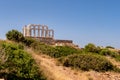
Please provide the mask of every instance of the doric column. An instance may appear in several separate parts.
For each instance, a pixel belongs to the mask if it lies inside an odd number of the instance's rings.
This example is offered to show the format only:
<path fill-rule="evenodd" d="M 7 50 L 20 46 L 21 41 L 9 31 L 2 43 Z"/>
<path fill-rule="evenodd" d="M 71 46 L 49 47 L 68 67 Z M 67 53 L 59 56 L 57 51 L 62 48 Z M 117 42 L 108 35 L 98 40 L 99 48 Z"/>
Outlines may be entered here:
<path fill-rule="evenodd" d="M 40 24 L 38 27 L 38 37 L 40 37 Z"/>
<path fill-rule="evenodd" d="M 33 24 L 30 24 L 26 26 L 26 31 L 25 29 L 26 33 L 26 37 L 27 36 L 31 37 L 32 35 L 32 28 Z"/>
<path fill-rule="evenodd" d="M 47 37 L 54 38 L 54 30 L 48 30 L 48 34 L 49 36 Z"/>
<path fill-rule="evenodd" d="M 26 36 L 30 36 L 30 30 L 29 32 L 30 28 L 28 25 L 26 28 Z"/>
<path fill-rule="evenodd" d="M 49 36 L 47 37 L 51 37 L 51 30 L 48 30 L 48 34 Z"/>
<path fill-rule="evenodd" d="M 34 28 L 33 27 L 34 31 L 34 37 L 36 37 L 35 26 L 33 26 Z"/>
<path fill-rule="evenodd" d="M 30 38 L 32 36 L 32 32 L 31 25 L 29 26 Z"/>
<path fill-rule="evenodd" d="M 48 37 L 48 30 L 46 28 L 45 33 L 45 37 Z"/>
<path fill-rule="evenodd" d="M 52 31 L 52 38 L 54 38 L 54 30 L 50 30 Z"/>
<path fill-rule="evenodd" d="M 44 26 L 42 26 L 42 37 L 44 37 Z"/>
<path fill-rule="evenodd" d="M 42 30 L 43 28 L 42 27 L 44 26 L 40 25 L 40 37 L 42 37 Z"/>
<path fill-rule="evenodd" d="M 26 36 L 26 24 L 23 28 L 23 35 Z"/>
<path fill-rule="evenodd" d="M 40 37 L 42 37 L 42 29 L 40 29 Z"/>
<path fill-rule="evenodd" d="M 47 25 L 43 25 L 44 27 L 44 37 L 48 37 L 48 26 Z"/>

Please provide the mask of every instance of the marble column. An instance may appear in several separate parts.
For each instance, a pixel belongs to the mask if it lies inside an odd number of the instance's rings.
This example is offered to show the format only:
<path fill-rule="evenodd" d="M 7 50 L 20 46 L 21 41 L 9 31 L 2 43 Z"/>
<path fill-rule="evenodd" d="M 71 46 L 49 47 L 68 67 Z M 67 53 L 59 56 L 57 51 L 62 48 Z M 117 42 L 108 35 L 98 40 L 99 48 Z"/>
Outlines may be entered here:
<path fill-rule="evenodd" d="M 36 33 L 35 26 L 34 27 L 34 37 L 36 37 Z"/>
<path fill-rule="evenodd" d="M 54 30 L 50 30 L 52 31 L 52 38 L 54 38 Z"/>
<path fill-rule="evenodd" d="M 38 27 L 38 37 L 40 37 L 40 24 Z"/>
<path fill-rule="evenodd" d="M 42 37 L 44 37 L 44 26 L 42 26 Z"/>

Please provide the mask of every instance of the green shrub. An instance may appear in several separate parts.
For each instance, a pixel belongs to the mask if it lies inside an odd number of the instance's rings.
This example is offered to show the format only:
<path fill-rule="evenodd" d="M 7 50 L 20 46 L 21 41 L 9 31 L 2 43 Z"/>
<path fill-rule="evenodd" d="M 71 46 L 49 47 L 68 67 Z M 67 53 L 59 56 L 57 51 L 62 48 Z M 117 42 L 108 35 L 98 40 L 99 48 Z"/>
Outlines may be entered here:
<path fill-rule="evenodd" d="M 66 58 L 62 61 L 64 66 L 78 68 L 82 70 L 83 70 L 87 71 L 91 69 L 97 71 L 105 71 L 114 70 L 114 66 L 111 64 L 113 63 L 111 63 L 106 59 L 102 56 L 102 57 L 98 55 L 86 54 L 82 54 L 78 55 L 71 55 Z"/>
<path fill-rule="evenodd" d="M 88 52 L 95 52 L 93 53 L 97 52 L 97 48 L 94 44 L 90 43 L 85 46 L 85 51 Z"/>
<path fill-rule="evenodd" d="M 100 53 L 102 55 L 103 55 L 107 56 L 112 54 L 112 53 L 109 49 L 105 48 L 106 49 L 102 49 Z"/>
<path fill-rule="evenodd" d="M 25 39 L 23 43 L 27 46 L 30 47 L 33 42 L 34 44 L 35 40 L 34 39 L 25 37 Z"/>
<path fill-rule="evenodd" d="M 59 46 L 55 47 L 55 50 L 54 57 L 58 58 L 59 57 L 68 56 L 68 55 L 81 53 L 81 51 L 72 47 L 68 46 Z"/>
<path fill-rule="evenodd" d="M 120 55 L 118 55 L 120 54 L 114 51 L 108 50 L 110 49 L 104 48 L 106 49 L 102 49 L 100 52 L 100 55 L 108 56 L 112 57 L 116 59 L 118 59 Z"/>
<path fill-rule="evenodd" d="M 5 80 L 45 80 L 45 79 L 42 74 L 42 73 L 37 66 L 34 60 L 28 53 L 23 50 L 23 46 L 21 44 L 11 43 L 9 43 L 5 42 L 1 44 L 2 48 L 3 49 L 5 50 L 5 54 L 7 54 L 7 58 L 8 57 L 6 62 L 3 64 L 1 70 L 2 68 L 2 73 L 0 69 L 0 77 L 3 77 L 7 79 Z"/>
<path fill-rule="evenodd" d="M 8 31 L 6 34 L 7 39 L 10 40 L 17 42 L 23 42 L 24 41 L 24 37 L 22 33 L 16 30 L 10 30 L 12 31 Z"/>
<path fill-rule="evenodd" d="M 46 54 L 52 57 L 57 58 L 64 56 L 65 56 L 76 53 L 80 53 L 82 51 L 77 49 L 76 49 L 72 47 L 66 46 L 59 46 L 53 47 L 49 45 L 42 43 L 39 41 L 35 40 L 30 46 L 35 50 L 39 52 L 40 53 Z"/>
<path fill-rule="evenodd" d="M 40 41 L 35 40 L 30 46 L 32 48 L 37 51 L 41 53 L 41 52 L 44 53 L 48 51 L 48 48 L 50 48 L 50 46 L 40 42 Z"/>

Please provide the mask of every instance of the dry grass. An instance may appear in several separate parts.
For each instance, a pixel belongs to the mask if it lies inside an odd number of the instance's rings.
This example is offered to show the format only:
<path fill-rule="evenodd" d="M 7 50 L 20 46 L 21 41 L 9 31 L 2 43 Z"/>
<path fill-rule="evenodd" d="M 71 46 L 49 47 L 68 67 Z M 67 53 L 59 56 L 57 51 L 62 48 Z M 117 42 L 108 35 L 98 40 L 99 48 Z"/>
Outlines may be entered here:
<path fill-rule="evenodd" d="M 32 51 L 31 50 L 28 52 L 32 53 L 33 58 L 36 60 L 39 65 L 40 69 L 41 68 L 48 79 L 49 80 L 120 80 L 120 74 L 118 73 L 110 72 L 102 73 L 93 71 L 89 71 L 87 72 L 86 70 L 86 72 L 78 70 L 70 69 L 72 68 L 65 67 L 61 65 L 58 66 L 57 64 L 57 60 L 46 55 L 40 54 L 41 55 L 36 54 Z"/>
<path fill-rule="evenodd" d="M 106 57 L 111 63 L 119 68 L 120 68 L 120 62 L 115 60 L 114 58 L 110 57 Z"/>
<path fill-rule="evenodd" d="M 31 52 L 33 57 L 37 62 L 40 61 L 40 63 L 38 63 L 41 69 L 43 70 L 45 75 L 47 76 L 48 80 L 79 80 L 83 79 L 84 80 L 88 80 L 85 76 L 79 73 L 78 72 L 78 71 L 73 70 L 70 68 L 64 67 L 60 65 L 58 67 L 56 59 L 50 57 L 46 55 L 40 55 L 33 53 L 35 52 L 29 51 Z"/>

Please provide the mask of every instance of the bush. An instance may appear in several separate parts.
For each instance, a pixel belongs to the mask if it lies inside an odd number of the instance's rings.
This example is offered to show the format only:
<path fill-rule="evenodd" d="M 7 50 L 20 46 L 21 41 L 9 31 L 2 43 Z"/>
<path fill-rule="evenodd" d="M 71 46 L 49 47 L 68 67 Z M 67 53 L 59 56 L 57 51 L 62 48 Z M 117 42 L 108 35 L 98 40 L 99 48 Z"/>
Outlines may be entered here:
<path fill-rule="evenodd" d="M 31 44 L 31 47 L 37 51 L 39 51 L 41 53 L 46 54 L 52 57 L 57 58 L 64 56 L 65 56 L 76 53 L 80 53 L 80 50 L 67 46 L 58 46 L 54 47 L 47 45 L 43 43 L 38 42 L 40 41 L 35 41 L 35 42 Z"/>
<path fill-rule="evenodd" d="M 77 49 L 76 49 L 72 47 L 66 46 L 59 46 L 53 47 L 49 45 L 43 43 L 39 41 L 35 40 L 36 41 L 32 42 L 33 43 L 29 46 L 38 52 L 41 53 L 46 54 L 52 57 L 57 58 L 64 56 L 65 56 L 76 53 L 80 53 L 82 51 Z"/>
<path fill-rule="evenodd" d="M 22 33 L 16 30 L 10 30 L 12 31 L 8 31 L 6 34 L 7 39 L 12 41 L 19 42 L 23 42 L 24 41 L 24 37 Z"/>
<path fill-rule="evenodd" d="M 110 49 L 104 48 L 106 49 L 102 49 L 100 52 L 100 55 L 108 56 L 112 57 L 116 59 L 118 59 L 120 55 L 118 55 L 120 54 L 114 51 L 108 50 Z"/>
<path fill-rule="evenodd" d="M 108 56 L 112 54 L 112 53 L 109 49 L 105 48 L 106 49 L 102 49 L 100 53 L 102 55 Z"/>
<path fill-rule="evenodd" d="M 7 54 L 7 58 L 8 57 L 5 63 L 3 64 L 1 70 L 2 68 L 2 72 L 0 69 L 0 77 L 5 77 L 6 79 L 7 80 L 45 80 L 45 79 L 42 74 L 42 73 L 37 66 L 34 60 L 28 53 L 23 50 L 23 46 L 18 44 L 13 43 L 9 43 L 5 42 L 1 45 L 3 47 L 1 48 L 5 50 L 5 54 Z"/>
<path fill-rule="evenodd" d="M 106 59 L 102 56 L 102 57 L 98 55 L 86 54 L 82 54 L 78 55 L 71 55 L 66 58 L 62 61 L 60 61 L 64 63 L 63 64 L 64 66 L 78 68 L 82 70 L 87 71 L 91 69 L 97 71 L 105 71 L 114 70 L 114 66 L 111 64 L 113 63 L 111 63 Z"/>
<path fill-rule="evenodd" d="M 34 39 L 25 37 L 25 39 L 23 43 L 27 46 L 30 47 L 33 42 L 34 44 L 35 40 Z"/>
<path fill-rule="evenodd" d="M 96 46 L 94 44 L 90 43 L 89 44 L 85 46 L 85 51 L 88 52 L 96 52 L 97 50 Z"/>
<path fill-rule="evenodd" d="M 67 56 L 73 54 L 77 54 L 81 53 L 81 50 L 79 50 L 69 46 L 58 46 L 54 48 L 56 49 L 55 50 L 54 57 L 58 58 L 59 57 Z"/>
<path fill-rule="evenodd" d="M 44 53 L 48 51 L 48 48 L 52 48 L 50 46 L 40 42 L 40 41 L 35 40 L 30 46 L 32 48 L 37 51 L 41 53 L 41 52 Z"/>

